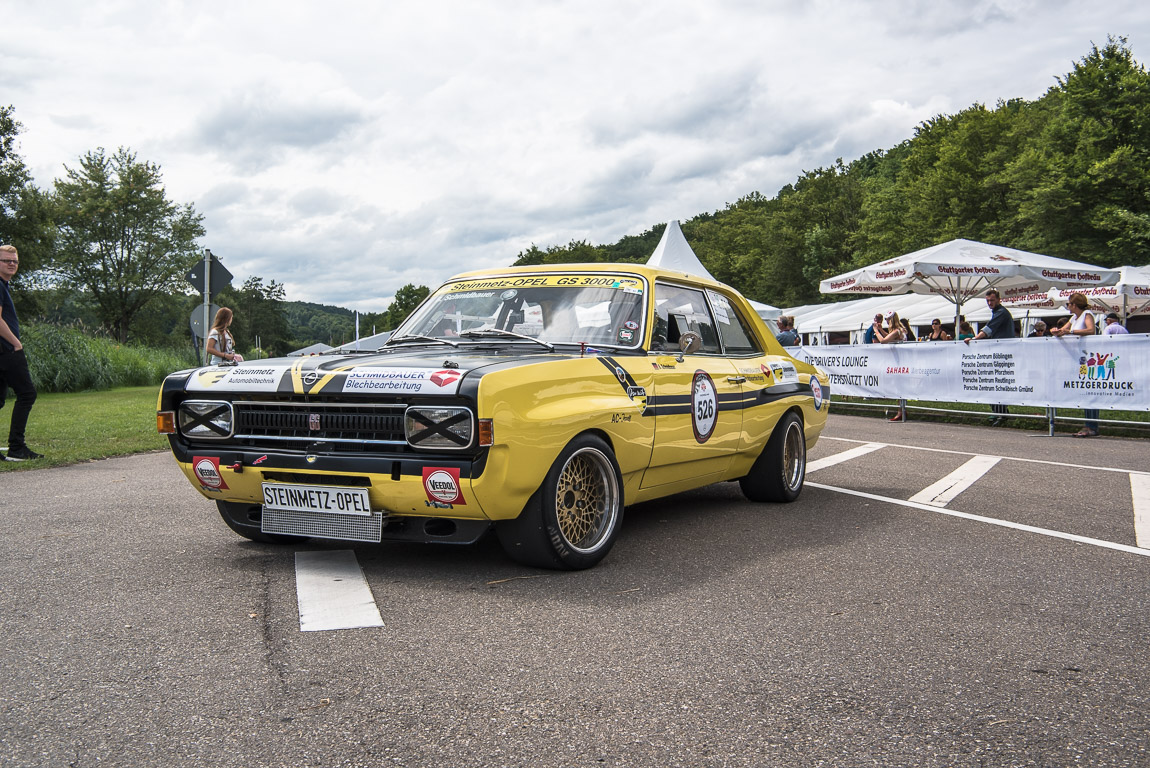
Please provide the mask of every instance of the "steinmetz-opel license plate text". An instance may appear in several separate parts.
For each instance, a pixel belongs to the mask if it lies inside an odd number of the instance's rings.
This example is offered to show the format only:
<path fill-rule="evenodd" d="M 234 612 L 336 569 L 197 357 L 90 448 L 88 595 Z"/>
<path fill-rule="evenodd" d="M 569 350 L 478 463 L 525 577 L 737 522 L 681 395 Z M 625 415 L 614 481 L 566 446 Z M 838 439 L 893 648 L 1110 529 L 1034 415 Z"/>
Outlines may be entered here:
<path fill-rule="evenodd" d="M 264 507 L 282 510 L 360 515 L 367 516 L 371 514 L 367 490 L 362 488 L 262 483 Z"/>

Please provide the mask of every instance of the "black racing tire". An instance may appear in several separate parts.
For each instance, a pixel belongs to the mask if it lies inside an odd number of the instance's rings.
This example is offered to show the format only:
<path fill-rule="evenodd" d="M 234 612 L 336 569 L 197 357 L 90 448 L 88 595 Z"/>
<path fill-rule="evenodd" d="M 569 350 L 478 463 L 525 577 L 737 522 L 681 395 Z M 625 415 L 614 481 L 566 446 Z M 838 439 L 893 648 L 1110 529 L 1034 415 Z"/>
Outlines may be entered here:
<path fill-rule="evenodd" d="M 559 570 L 578 570 L 592 567 L 605 557 L 615 542 L 622 522 L 624 505 L 623 482 L 618 465 L 610 448 L 602 439 L 591 435 L 581 435 L 570 442 L 556 459 L 540 487 L 531 497 L 518 518 L 497 522 L 495 529 L 500 543 L 510 558 L 523 565 Z"/>
<path fill-rule="evenodd" d="M 742 491 L 749 500 L 756 502 L 790 503 L 798 498 L 805 482 L 806 462 L 806 447 L 805 434 L 801 417 L 791 410 L 781 418 L 763 450 L 747 475 L 739 480 Z"/>
<path fill-rule="evenodd" d="M 262 509 L 261 505 L 255 504 L 217 500 L 216 503 L 224 523 L 234 532 L 240 536 L 255 542 L 273 544 L 292 544 L 306 541 L 308 537 L 265 533 L 260 530 L 259 515 Z"/>

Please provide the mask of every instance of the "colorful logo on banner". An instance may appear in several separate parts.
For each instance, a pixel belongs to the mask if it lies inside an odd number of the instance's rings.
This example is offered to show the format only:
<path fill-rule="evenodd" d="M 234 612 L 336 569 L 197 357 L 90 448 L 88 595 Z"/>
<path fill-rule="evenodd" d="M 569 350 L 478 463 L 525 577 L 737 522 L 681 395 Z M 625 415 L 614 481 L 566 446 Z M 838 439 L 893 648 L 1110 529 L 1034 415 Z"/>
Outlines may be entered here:
<path fill-rule="evenodd" d="M 1079 379 L 1104 381 L 1116 378 L 1117 370 L 1116 363 L 1119 358 L 1112 353 L 1100 353 L 1088 352 L 1080 357 L 1079 366 Z"/>

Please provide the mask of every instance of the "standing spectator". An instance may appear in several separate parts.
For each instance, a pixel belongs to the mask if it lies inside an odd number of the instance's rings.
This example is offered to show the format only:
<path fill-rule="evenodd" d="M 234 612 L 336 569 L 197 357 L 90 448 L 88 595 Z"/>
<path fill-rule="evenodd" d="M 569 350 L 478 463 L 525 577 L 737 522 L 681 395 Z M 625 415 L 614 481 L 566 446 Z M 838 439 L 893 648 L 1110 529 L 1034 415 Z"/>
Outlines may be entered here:
<path fill-rule="evenodd" d="M 873 319 L 872 324 L 867 330 L 864 335 L 864 344 L 870 344 L 875 343 L 877 334 L 881 334 L 883 331 L 883 314 L 876 314 Z"/>
<path fill-rule="evenodd" d="M 1119 316 L 1116 313 L 1112 312 L 1106 315 L 1105 321 L 1106 325 L 1101 335 L 1119 335 L 1128 334 L 1128 330 L 1121 324 Z"/>
<path fill-rule="evenodd" d="M 958 340 L 967 341 L 973 339 L 975 335 L 972 327 L 970 323 L 963 319 L 960 322 L 958 337 L 957 335 Z"/>
<path fill-rule="evenodd" d="M 2 408 L 9 389 L 15 393 L 15 401 L 12 409 L 7 456 L 0 455 L 0 460 L 21 461 L 43 458 L 42 454 L 32 451 L 25 442 L 25 430 L 32 406 L 36 399 L 36 391 L 31 378 L 25 351 L 20 338 L 20 328 L 13 300 L 10 291 L 10 283 L 18 270 L 19 262 L 17 249 L 11 245 L 1 245 L 0 250 L 0 408 Z"/>
<path fill-rule="evenodd" d="M 1031 334 L 1028 335 L 1028 338 L 1046 337 L 1050 337 L 1051 333 L 1047 329 L 1047 324 L 1043 321 L 1039 320 L 1034 325 L 1034 329 Z"/>
<path fill-rule="evenodd" d="M 896 343 L 905 340 L 903 328 L 897 312 L 893 310 L 889 310 L 883 315 L 883 319 L 889 324 L 889 328 L 884 334 L 881 330 L 876 332 L 875 341 L 882 343 Z"/>
<path fill-rule="evenodd" d="M 1062 337 L 1069 335 L 1082 336 L 1094 335 L 1096 331 L 1096 325 L 1093 315 L 1087 311 L 1088 301 L 1085 295 L 1081 293 L 1073 293 L 1069 298 L 1067 307 L 1073 315 L 1063 325 L 1051 331 L 1052 335 Z M 1073 435 L 1075 437 L 1096 437 L 1099 433 L 1099 409 L 1084 409 L 1085 424 L 1083 429 Z"/>
<path fill-rule="evenodd" d="M 953 338 L 943 329 L 940 319 L 933 319 L 931 323 L 931 332 L 922 340 L 937 341 L 949 341 Z"/>
<path fill-rule="evenodd" d="M 235 352 L 234 338 L 228 329 L 233 319 L 233 311 L 226 307 L 221 307 L 216 314 L 208 337 L 206 349 L 210 356 L 210 364 L 216 365 L 226 361 L 233 362 L 243 362 L 244 358 L 239 354 Z"/>
<path fill-rule="evenodd" d="M 781 315 L 776 321 L 780 330 L 776 337 L 780 344 L 785 347 L 799 346 L 800 340 L 799 336 L 794 328 L 792 316 Z"/>
<path fill-rule="evenodd" d="M 1015 333 L 1012 315 L 1000 302 L 1000 293 L 995 289 L 989 289 L 984 296 L 992 314 L 990 319 L 973 338 L 973 340 L 986 339 L 1006 339 L 1015 338 Z M 993 404 L 991 407 L 994 414 L 991 418 L 991 426 L 997 426 L 1003 423 L 1008 413 L 1007 405 Z M 968 345 L 972 339 L 967 339 L 963 341 Z"/>

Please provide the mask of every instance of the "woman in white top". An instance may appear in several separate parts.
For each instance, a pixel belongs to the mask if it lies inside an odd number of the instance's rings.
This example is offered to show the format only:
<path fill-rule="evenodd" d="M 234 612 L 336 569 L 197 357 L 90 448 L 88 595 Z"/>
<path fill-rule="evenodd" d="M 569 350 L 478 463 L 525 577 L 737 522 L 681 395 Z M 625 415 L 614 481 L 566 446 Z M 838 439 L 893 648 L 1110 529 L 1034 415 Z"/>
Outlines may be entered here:
<path fill-rule="evenodd" d="M 234 339 L 228 329 L 233 319 L 233 312 L 228 308 L 222 307 L 216 313 L 207 342 L 207 351 L 211 357 L 209 362 L 214 365 L 224 362 L 243 362 L 243 356 L 235 352 Z"/>
<path fill-rule="evenodd" d="M 1088 301 L 1085 295 L 1081 293 L 1075 293 L 1070 296 L 1067 307 L 1072 313 L 1072 317 L 1061 326 L 1050 331 L 1051 335 L 1059 337 L 1069 335 L 1083 336 L 1094 335 L 1096 331 L 1095 321 L 1093 315 L 1087 311 Z M 1085 409 L 1084 417 L 1085 421 L 1084 428 L 1072 436 L 1077 437 L 1093 437 L 1098 435 L 1099 431 L 1099 409 Z"/>
<path fill-rule="evenodd" d="M 885 332 L 876 332 L 875 337 L 875 341 L 881 343 L 893 343 L 900 342 L 905 340 L 905 333 L 902 327 L 900 319 L 896 311 L 890 310 L 884 314 L 884 319 L 889 325 L 889 330 Z"/>

